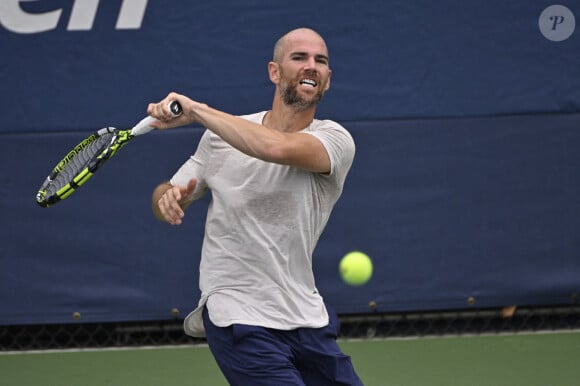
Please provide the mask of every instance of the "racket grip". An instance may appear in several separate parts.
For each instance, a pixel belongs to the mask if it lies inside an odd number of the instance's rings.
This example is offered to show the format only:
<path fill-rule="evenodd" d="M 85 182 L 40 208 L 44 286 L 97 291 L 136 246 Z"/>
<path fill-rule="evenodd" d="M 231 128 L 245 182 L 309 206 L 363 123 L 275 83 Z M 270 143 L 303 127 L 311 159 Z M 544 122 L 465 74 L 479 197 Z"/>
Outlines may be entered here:
<path fill-rule="evenodd" d="M 156 128 L 150 125 L 157 120 L 149 115 L 143 119 L 131 130 L 131 134 L 135 136 L 141 135 L 149 132 Z M 168 106 L 174 117 L 181 115 L 182 111 L 181 105 L 176 101 L 171 101 Z"/>

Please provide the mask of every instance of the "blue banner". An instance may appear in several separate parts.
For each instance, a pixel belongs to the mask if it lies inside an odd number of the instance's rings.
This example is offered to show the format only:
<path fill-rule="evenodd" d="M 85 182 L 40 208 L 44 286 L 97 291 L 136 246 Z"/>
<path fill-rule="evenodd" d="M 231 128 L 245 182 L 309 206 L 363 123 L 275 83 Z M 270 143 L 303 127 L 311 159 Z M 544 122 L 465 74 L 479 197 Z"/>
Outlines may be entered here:
<path fill-rule="evenodd" d="M 195 149 L 203 129 L 195 127 L 150 134 L 136 139 L 73 196 L 49 210 L 36 206 L 35 194 L 46 175 L 68 150 L 91 132 L 105 126 L 130 127 L 144 116 L 148 104 L 175 90 L 230 113 L 243 114 L 269 109 L 273 90 L 266 71 L 276 39 L 294 27 L 309 26 L 321 32 L 329 45 L 332 83 L 317 116 L 337 120 L 353 133 L 358 151 L 344 191 L 315 252 L 314 267 L 320 293 L 340 313 L 436 310 L 575 303 L 580 292 L 580 173 L 580 33 L 576 25 L 580 4 L 566 0 L 555 5 L 537 0 L 471 2 L 455 1 L 300 1 L 282 3 L 252 0 L 242 1 L 52 0 L 0 1 L 0 103 L 2 114 L 0 122 L 0 324 L 67 323 L 77 311 L 81 322 L 156 320 L 182 316 L 195 307 L 199 296 L 198 268 L 207 199 L 194 204 L 183 227 L 171 227 L 154 220 L 150 207 L 151 189 L 168 178 Z M 337 271 L 340 258 L 352 250 L 365 251 L 373 260 L 375 271 L 369 284 L 353 288 L 342 282 Z"/>

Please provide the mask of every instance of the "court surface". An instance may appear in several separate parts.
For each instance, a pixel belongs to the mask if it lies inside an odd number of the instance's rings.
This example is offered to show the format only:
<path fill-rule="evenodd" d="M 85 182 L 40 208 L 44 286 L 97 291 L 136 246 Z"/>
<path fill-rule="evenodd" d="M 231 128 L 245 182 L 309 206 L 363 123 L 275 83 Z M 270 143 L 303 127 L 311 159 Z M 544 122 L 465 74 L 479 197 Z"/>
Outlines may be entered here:
<path fill-rule="evenodd" d="M 366 386 L 580 386 L 580 332 L 474 336 L 387 340 L 344 341 L 340 343 L 346 353 L 350 354 L 359 374 Z M 112 385 L 119 386 L 228 385 L 220 373 L 207 346 L 188 346 L 119 350 L 12 353 L 0 355 L 0 386 L 20 385 L 97 386 Z"/>

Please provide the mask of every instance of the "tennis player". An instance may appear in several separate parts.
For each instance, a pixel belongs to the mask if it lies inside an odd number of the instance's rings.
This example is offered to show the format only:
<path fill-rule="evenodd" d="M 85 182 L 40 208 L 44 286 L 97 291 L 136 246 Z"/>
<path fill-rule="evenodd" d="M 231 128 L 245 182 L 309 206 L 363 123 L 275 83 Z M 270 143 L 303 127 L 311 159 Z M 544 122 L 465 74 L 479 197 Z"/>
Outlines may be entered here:
<path fill-rule="evenodd" d="M 350 133 L 335 121 L 314 119 L 317 106 L 330 85 L 331 74 L 327 47 L 322 37 L 312 29 L 300 28 L 287 33 L 275 45 L 273 59 L 268 65 L 269 78 L 276 87 L 271 110 L 239 117 L 220 111 L 176 93 L 171 93 L 163 101 L 149 105 L 148 113 L 160 121 L 155 124 L 160 130 L 198 122 L 206 129 L 195 152 L 168 181 L 155 188 L 152 200 L 153 212 L 158 219 L 174 225 L 182 224 L 187 206 L 210 189 L 212 197 L 208 210 L 200 267 L 201 298 L 197 307 L 184 322 L 186 334 L 197 337 L 206 336 L 210 348 L 222 372 L 231 385 L 361 385 L 348 356 L 342 352 L 336 341 L 339 325 L 336 315 L 326 306 L 316 287 L 312 267 L 312 253 L 340 194 L 355 153 L 355 145 Z M 172 99 L 179 101 L 184 113 L 174 119 L 167 106 Z"/>

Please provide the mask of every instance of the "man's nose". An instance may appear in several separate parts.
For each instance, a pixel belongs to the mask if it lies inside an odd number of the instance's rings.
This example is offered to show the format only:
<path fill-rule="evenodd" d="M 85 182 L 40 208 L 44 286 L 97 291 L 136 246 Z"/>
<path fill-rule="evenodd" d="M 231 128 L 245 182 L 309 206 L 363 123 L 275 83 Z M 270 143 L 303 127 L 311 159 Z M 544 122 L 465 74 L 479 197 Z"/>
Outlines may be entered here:
<path fill-rule="evenodd" d="M 316 67 L 316 59 L 313 57 L 309 57 L 306 61 L 306 68 L 314 70 Z"/>

